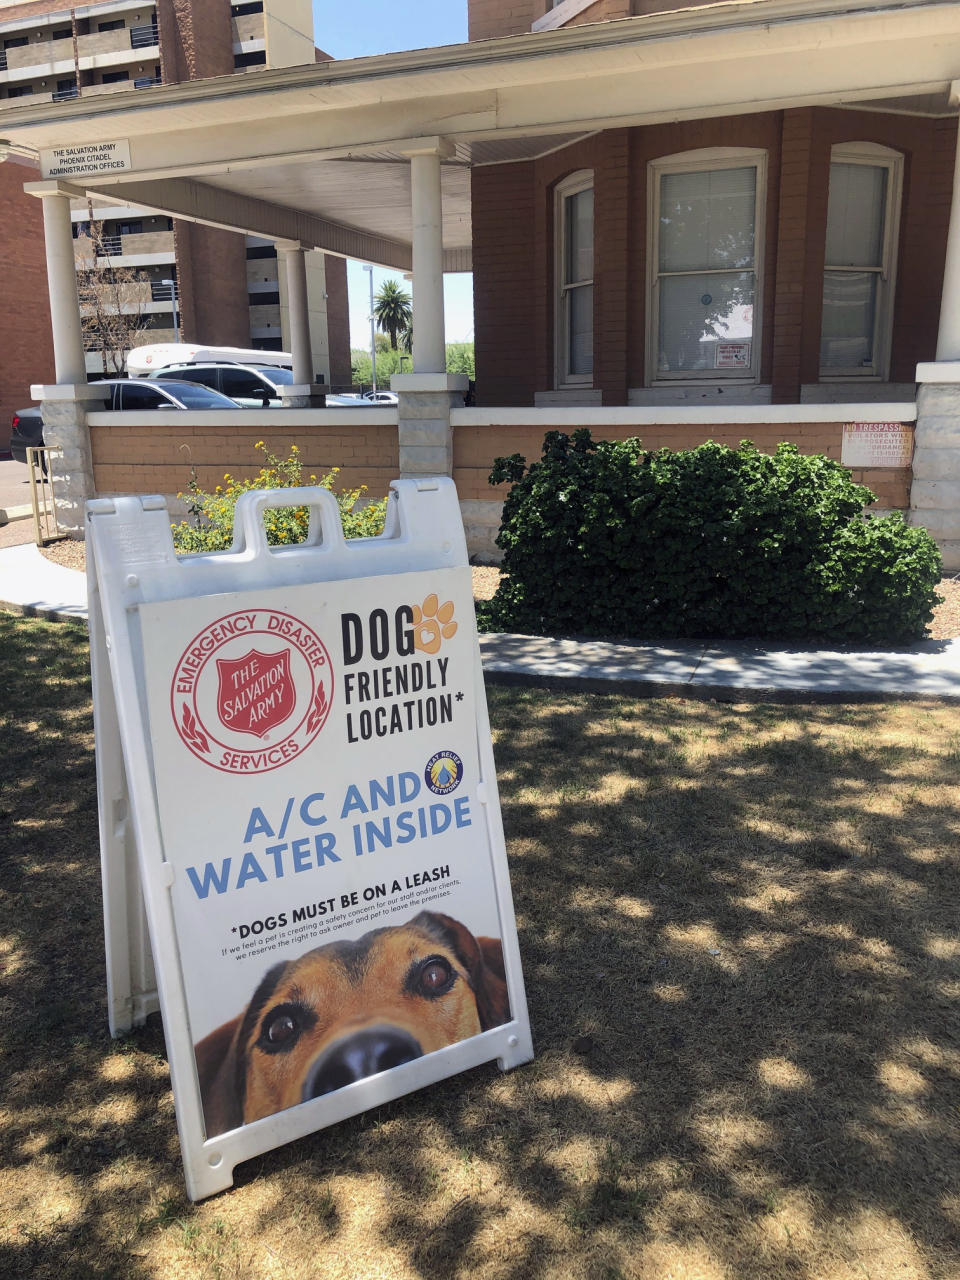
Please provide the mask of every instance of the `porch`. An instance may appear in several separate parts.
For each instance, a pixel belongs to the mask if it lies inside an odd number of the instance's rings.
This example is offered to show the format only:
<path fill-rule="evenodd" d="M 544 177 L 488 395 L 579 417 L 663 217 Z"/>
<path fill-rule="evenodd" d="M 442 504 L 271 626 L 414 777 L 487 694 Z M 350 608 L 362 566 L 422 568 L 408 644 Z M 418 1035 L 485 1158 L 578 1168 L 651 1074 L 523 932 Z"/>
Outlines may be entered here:
<path fill-rule="evenodd" d="M 452 474 L 458 482 L 474 553 L 488 554 L 500 495 L 486 487 L 486 471 L 496 453 L 537 454 L 545 430 L 589 425 L 596 435 L 639 435 L 648 446 L 750 438 L 763 448 L 785 439 L 839 456 L 843 422 L 917 423 L 913 467 L 864 475 L 886 509 L 906 509 L 939 540 L 949 569 L 960 568 L 960 187 L 955 161 L 960 63 L 960 7 L 951 0 L 737 0 L 727 5 L 443 48 L 140 90 L 99 102 L 18 106 L 5 115 L 12 144 L 39 151 L 46 179 L 27 188 L 43 201 L 57 384 L 37 389 L 51 435 L 65 450 L 57 483 L 65 518 L 81 534 L 83 501 L 97 493 L 182 490 L 194 464 L 203 484 L 242 469 L 254 439 L 267 438 L 280 450 L 298 440 L 309 471 L 335 465 L 379 494 L 388 475 Z M 542 248 L 553 235 L 542 211 L 528 206 L 499 177 L 542 163 L 558 177 L 576 170 L 596 140 L 622 140 L 629 132 L 750 120 L 825 110 L 924 124 L 942 150 L 943 257 L 913 245 L 933 284 L 899 320 L 903 332 L 930 332 L 930 342 L 869 379 L 855 377 L 849 394 L 809 379 L 795 337 L 810 325 L 802 300 L 804 272 L 779 222 L 774 240 L 780 256 L 755 304 L 768 315 L 768 349 L 750 354 L 751 376 L 738 386 L 678 382 L 665 392 L 647 368 L 636 386 L 627 364 L 629 327 L 650 300 L 631 298 L 615 263 L 650 251 L 631 241 L 627 172 L 607 145 L 607 178 L 622 188 L 624 216 L 600 225 L 608 256 L 591 289 L 593 373 L 569 384 L 559 374 L 558 278 Z M 70 235 L 70 200 L 78 195 L 272 239 L 284 258 L 292 313 L 295 386 L 284 411 L 178 419 L 165 427 L 99 410 L 97 387 L 86 384 Z M 413 273 L 414 373 L 394 377 L 398 409 L 339 412 L 317 408 L 303 281 L 304 250 L 314 247 Z M 461 408 L 465 382 L 444 370 L 443 272 L 472 269 L 477 276 L 479 409 Z M 540 336 L 529 403 L 518 403 L 505 375 L 537 312 Z M 479 223 L 503 243 L 518 234 L 519 254 L 477 256 Z M 524 283 L 524 306 L 517 308 L 516 261 L 539 262 Z M 724 360 L 749 362 L 733 331 Z M 802 193 L 803 172 L 788 173 Z"/>

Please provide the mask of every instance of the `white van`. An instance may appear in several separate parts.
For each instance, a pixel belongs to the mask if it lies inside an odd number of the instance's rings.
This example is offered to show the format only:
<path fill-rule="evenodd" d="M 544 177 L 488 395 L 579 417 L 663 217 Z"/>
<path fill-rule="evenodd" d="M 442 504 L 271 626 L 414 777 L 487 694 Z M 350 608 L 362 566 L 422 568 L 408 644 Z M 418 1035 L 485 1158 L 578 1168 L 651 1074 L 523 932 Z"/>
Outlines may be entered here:
<path fill-rule="evenodd" d="M 126 366 L 129 377 L 145 377 L 174 365 L 206 363 L 227 363 L 263 367 L 275 367 L 292 369 L 293 359 L 291 353 L 183 343 L 162 343 L 142 346 L 132 349 L 127 356 Z"/>

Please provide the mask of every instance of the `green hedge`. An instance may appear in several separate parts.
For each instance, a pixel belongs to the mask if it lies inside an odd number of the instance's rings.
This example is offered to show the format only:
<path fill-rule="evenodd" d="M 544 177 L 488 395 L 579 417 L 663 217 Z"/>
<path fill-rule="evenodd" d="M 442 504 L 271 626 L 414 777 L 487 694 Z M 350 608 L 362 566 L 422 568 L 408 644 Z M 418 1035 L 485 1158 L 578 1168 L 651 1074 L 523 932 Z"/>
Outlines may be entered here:
<path fill-rule="evenodd" d="M 781 444 L 771 457 L 744 440 L 737 450 L 709 442 L 689 451 L 644 451 L 639 440 L 596 441 L 582 428 L 571 435 L 553 431 L 545 437 L 542 460 L 527 467 L 519 454 L 495 460 L 490 483 L 512 482 L 497 543 L 504 553 L 504 578 L 494 599 L 481 609 L 481 624 L 496 630 L 617 637 L 764 637 L 841 642 L 899 643 L 921 637 L 931 616 L 942 566 L 938 548 L 926 530 L 906 526 L 899 515 L 863 518 L 863 507 L 874 497 L 839 464 L 822 455 L 802 456 L 794 445 Z"/>

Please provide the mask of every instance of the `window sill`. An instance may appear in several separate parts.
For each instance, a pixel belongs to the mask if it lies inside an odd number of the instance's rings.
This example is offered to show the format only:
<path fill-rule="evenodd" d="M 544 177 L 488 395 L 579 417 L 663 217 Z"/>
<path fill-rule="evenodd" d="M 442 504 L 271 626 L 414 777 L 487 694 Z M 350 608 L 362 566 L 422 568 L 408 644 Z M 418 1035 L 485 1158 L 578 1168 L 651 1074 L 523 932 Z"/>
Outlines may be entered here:
<path fill-rule="evenodd" d="M 916 388 L 914 383 L 892 383 L 860 378 L 846 381 L 830 381 L 801 385 L 800 403 L 819 404 L 915 402 Z"/>
<path fill-rule="evenodd" d="M 585 386 L 574 386 L 550 391 L 540 391 L 535 393 L 534 402 L 535 407 L 557 407 L 602 406 L 602 394 L 600 390 Z"/>
<path fill-rule="evenodd" d="M 664 383 L 655 386 L 628 389 L 628 405 L 700 404 L 735 405 L 770 404 L 772 397 L 771 385 L 739 382 L 706 382 Z"/>

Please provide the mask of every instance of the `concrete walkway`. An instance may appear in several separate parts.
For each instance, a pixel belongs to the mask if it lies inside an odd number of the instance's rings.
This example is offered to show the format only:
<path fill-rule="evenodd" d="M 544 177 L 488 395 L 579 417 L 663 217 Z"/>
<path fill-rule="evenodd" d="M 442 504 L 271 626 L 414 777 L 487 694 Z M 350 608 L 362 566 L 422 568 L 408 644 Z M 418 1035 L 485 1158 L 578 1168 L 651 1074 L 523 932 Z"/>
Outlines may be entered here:
<path fill-rule="evenodd" d="M 928 641 L 893 650 L 866 652 L 763 647 L 733 643 L 721 646 L 688 641 L 668 646 L 619 645 L 592 641 L 560 640 L 492 633 L 479 638 L 485 673 L 494 681 L 532 683 L 612 692 L 673 693 L 704 697 L 789 700 L 902 697 L 934 697 L 960 700 L 960 640 Z M 30 544 L 0 550 L 0 606 L 57 618 L 86 618 L 86 580 L 82 573 L 55 565 Z"/>

